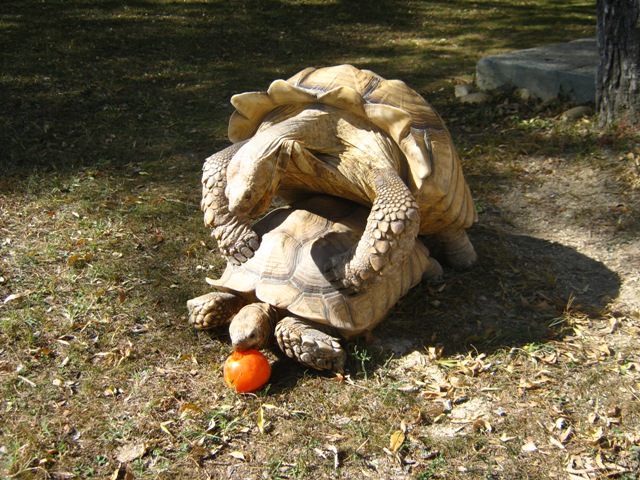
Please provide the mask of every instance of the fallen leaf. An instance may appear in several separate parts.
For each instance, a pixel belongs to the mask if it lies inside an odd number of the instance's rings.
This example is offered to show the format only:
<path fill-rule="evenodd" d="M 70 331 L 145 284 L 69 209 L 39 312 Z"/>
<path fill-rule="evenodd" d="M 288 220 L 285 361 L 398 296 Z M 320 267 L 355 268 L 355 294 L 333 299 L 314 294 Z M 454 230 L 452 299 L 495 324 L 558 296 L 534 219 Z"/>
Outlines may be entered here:
<path fill-rule="evenodd" d="M 72 265 L 79 265 L 83 263 L 88 262 L 93 259 L 93 255 L 90 253 L 86 253 L 88 254 L 75 254 L 71 256 L 67 259 L 67 264 Z"/>
<path fill-rule="evenodd" d="M 200 445 L 195 445 L 188 454 L 197 462 L 195 463 L 201 464 L 203 457 L 207 456 L 209 454 L 209 450 Z"/>
<path fill-rule="evenodd" d="M 453 387 L 458 388 L 463 388 L 466 386 L 465 382 L 462 378 L 454 376 L 449 379 L 449 381 Z"/>
<path fill-rule="evenodd" d="M 549 439 L 552 444 L 562 450 L 565 450 L 565 448 L 563 444 L 552 436 Z"/>
<path fill-rule="evenodd" d="M 606 411 L 605 413 L 606 417 L 614 418 L 622 416 L 621 415 L 621 411 L 620 407 L 616 406 L 615 406 Z"/>
<path fill-rule="evenodd" d="M 521 449 L 523 452 L 530 453 L 534 452 L 538 450 L 537 446 L 532 442 L 525 443 L 527 444 L 522 445 Z"/>
<path fill-rule="evenodd" d="M 171 420 L 168 421 L 162 422 L 161 421 L 160 426 L 161 430 L 168 434 L 168 435 L 173 436 L 171 432 L 168 430 L 167 425 L 168 425 L 174 422 Z"/>
<path fill-rule="evenodd" d="M 36 386 L 36 384 L 30 380 L 23 376 L 19 375 L 18 374 L 18 378 L 33 388 L 37 387 Z"/>
<path fill-rule="evenodd" d="M 403 431 L 401 430 L 397 430 L 391 435 L 390 440 L 390 449 L 392 453 L 396 453 L 401 447 L 405 439 L 405 435 Z"/>
<path fill-rule="evenodd" d="M 329 447 L 328 445 L 328 450 L 332 452 L 334 457 L 334 469 L 338 469 L 340 465 L 339 460 L 339 454 L 337 449 L 334 445 L 330 445 Z"/>
<path fill-rule="evenodd" d="M 415 384 L 411 383 L 406 383 L 401 385 L 396 389 L 399 391 L 411 393 L 416 393 L 419 389 Z"/>
<path fill-rule="evenodd" d="M 494 430 L 493 429 L 492 425 L 486 420 L 482 419 L 479 418 L 474 421 L 473 426 L 473 430 L 478 432 L 485 433 L 490 433 Z"/>
<path fill-rule="evenodd" d="M 604 356 L 608 356 L 607 357 L 611 356 L 611 352 L 607 344 L 606 343 L 602 343 L 597 347 L 599 352 Z"/>
<path fill-rule="evenodd" d="M 196 406 L 196 405 L 192 403 L 190 403 L 183 405 L 180 409 L 180 417 L 181 419 L 187 416 L 191 413 L 196 413 L 200 412 L 200 408 Z"/>
<path fill-rule="evenodd" d="M 572 428 L 570 427 L 568 427 L 565 431 L 560 434 L 559 438 L 560 442 L 565 443 L 568 439 L 572 433 Z"/>
<path fill-rule="evenodd" d="M 400 430 L 404 433 L 408 432 L 407 431 L 407 424 L 405 420 L 403 419 L 402 418 L 400 426 Z"/>
<path fill-rule="evenodd" d="M 197 365 L 198 363 L 196 357 L 192 354 L 187 353 L 180 356 L 179 359 L 181 361 L 188 361 L 190 360 L 193 364 Z"/>
<path fill-rule="evenodd" d="M 51 472 L 52 478 L 63 480 L 68 479 L 72 479 L 76 478 L 76 474 L 69 472 Z"/>
<path fill-rule="evenodd" d="M 591 442 L 594 446 L 595 445 L 599 444 L 601 441 L 605 439 L 604 431 L 603 427 L 599 427 L 597 428 L 592 430 L 588 432 L 590 437 L 591 437 Z"/>
<path fill-rule="evenodd" d="M 147 447 L 146 443 L 138 443 L 136 444 L 129 444 L 125 445 L 119 449 L 116 455 L 116 459 L 121 463 L 127 463 L 137 459 L 141 457 L 146 453 Z"/>
<path fill-rule="evenodd" d="M 228 454 L 231 456 L 239 460 L 246 461 L 246 457 L 245 456 L 242 452 L 238 451 L 233 451 Z"/>
<path fill-rule="evenodd" d="M 432 346 L 428 347 L 428 351 L 429 355 L 432 359 L 437 359 L 441 358 L 444 349 L 444 345 L 435 345 L 437 346 Z"/>
<path fill-rule="evenodd" d="M 119 388 L 113 386 L 109 386 L 103 391 L 103 395 L 107 397 L 113 397 L 118 396 L 118 395 L 123 393 L 123 391 Z"/>
<path fill-rule="evenodd" d="M 442 403 L 438 403 L 426 409 L 425 409 L 424 413 L 430 417 L 437 417 L 443 414 L 444 412 L 444 406 Z"/>

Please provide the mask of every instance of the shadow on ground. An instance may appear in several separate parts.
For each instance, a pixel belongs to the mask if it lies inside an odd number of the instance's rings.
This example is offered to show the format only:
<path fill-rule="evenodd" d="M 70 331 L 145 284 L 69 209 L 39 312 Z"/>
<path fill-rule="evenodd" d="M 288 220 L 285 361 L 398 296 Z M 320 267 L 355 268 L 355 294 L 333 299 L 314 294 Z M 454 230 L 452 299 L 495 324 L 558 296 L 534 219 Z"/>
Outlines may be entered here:
<path fill-rule="evenodd" d="M 621 284 L 619 276 L 601 263 L 563 245 L 527 236 L 508 234 L 498 230 L 478 226 L 471 230 L 472 239 L 480 256 L 478 264 L 469 272 L 447 271 L 442 284 L 419 286 L 403 299 L 389 317 L 375 332 L 381 347 L 388 353 L 404 354 L 414 349 L 442 343 L 445 356 L 474 351 L 488 354 L 497 350 L 544 342 L 561 338 L 566 326 L 566 315 L 597 316 L 618 293 Z"/>

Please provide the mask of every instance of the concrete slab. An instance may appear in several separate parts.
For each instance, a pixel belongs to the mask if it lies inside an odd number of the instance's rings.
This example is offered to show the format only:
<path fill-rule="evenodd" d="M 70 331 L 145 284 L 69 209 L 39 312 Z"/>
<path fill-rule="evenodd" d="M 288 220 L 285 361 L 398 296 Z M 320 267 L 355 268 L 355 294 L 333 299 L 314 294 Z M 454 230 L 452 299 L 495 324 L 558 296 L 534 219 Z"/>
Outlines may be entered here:
<path fill-rule="evenodd" d="M 556 97 L 560 95 L 582 103 L 595 102 L 595 83 L 598 55 L 596 38 L 575 40 L 571 42 L 527 49 L 483 58 L 478 61 L 476 67 L 476 79 L 479 89 L 492 90 L 505 87 L 526 88 L 544 100 Z"/>

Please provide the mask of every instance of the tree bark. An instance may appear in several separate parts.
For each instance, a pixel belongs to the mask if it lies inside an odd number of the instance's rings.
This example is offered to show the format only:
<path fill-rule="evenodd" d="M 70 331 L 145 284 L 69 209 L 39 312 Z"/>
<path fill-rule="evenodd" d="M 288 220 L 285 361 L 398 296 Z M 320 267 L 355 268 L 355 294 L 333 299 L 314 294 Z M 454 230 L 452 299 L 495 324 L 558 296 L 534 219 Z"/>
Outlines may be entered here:
<path fill-rule="evenodd" d="M 615 126 L 637 128 L 640 123 L 640 0 L 597 0 L 597 30 L 599 61 L 596 83 L 596 105 L 601 126 Z"/>

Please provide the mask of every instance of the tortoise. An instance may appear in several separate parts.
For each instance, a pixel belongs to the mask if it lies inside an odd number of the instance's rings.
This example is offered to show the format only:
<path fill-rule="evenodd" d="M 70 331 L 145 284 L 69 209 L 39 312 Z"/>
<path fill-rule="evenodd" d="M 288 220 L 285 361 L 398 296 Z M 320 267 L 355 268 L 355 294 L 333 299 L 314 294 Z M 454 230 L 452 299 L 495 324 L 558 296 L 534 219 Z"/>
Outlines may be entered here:
<path fill-rule="evenodd" d="M 241 263 L 253 255 L 259 244 L 259 237 L 250 227 L 251 220 L 265 212 L 276 194 L 288 204 L 315 192 L 334 195 L 371 207 L 365 230 L 359 242 L 349 251 L 328 260 L 324 268 L 333 283 L 349 292 L 361 291 L 379 274 L 383 275 L 411 251 L 417 235 L 434 235 L 442 244 L 447 262 L 454 268 L 469 268 L 478 258 L 465 230 L 476 220 L 476 212 L 451 136 L 439 115 L 418 93 L 399 80 L 387 80 L 372 72 L 347 65 L 323 68 L 307 68 L 287 80 L 275 80 L 265 92 L 250 92 L 232 96 L 231 103 L 236 109 L 229 122 L 228 137 L 234 144 L 206 159 L 203 169 L 201 206 L 206 226 L 210 227 L 222 253 L 232 262 Z"/>
<path fill-rule="evenodd" d="M 322 269 L 327 259 L 349 250 L 360 238 L 367 222 L 368 209 L 349 201 L 328 196 L 316 196 L 272 211 L 253 226 L 263 241 L 252 258 L 239 265 L 229 262 L 219 280 L 206 279 L 216 290 L 188 301 L 189 321 L 198 329 L 202 330 L 229 325 L 229 331 L 234 350 L 262 349 L 268 346 L 274 334 L 281 349 L 286 355 L 316 369 L 341 372 L 347 355 L 340 343 L 340 337 L 348 339 L 367 334 L 384 318 L 401 297 L 424 278 L 435 279 L 442 275 L 442 269 L 437 261 L 430 257 L 427 247 L 420 241 L 416 242 L 411 252 L 386 276 L 378 276 L 363 293 L 349 295 L 334 287 L 327 279 Z"/>

